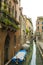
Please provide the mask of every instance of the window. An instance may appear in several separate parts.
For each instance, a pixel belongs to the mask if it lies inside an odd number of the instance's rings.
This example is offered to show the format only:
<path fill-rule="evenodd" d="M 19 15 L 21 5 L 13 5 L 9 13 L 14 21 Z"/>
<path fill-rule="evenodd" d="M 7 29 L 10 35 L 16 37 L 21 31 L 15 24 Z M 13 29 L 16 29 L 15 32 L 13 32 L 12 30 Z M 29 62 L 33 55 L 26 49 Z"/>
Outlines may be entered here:
<path fill-rule="evenodd" d="M 19 21 L 21 21 L 21 17 L 19 15 Z"/>
<path fill-rule="evenodd" d="M 12 17 L 14 14 L 14 5 L 12 8 Z"/>
<path fill-rule="evenodd" d="M 18 0 L 13 0 L 14 2 L 18 4 Z"/>
<path fill-rule="evenodd" d="M 8 2 L 6 1 L 8 0 L 4 0 L 4 3 Z"/>
<path fill-rule="evenodd" d="M 9 15 L 11 11 L 11 2 L 9 2 Z"/>
<path fill-rule="evenodd" d="M 42 29 L 43 31 L 43 27 L 42 25 Z"/>
<path fill-rule="evenodd" d="M 15 18 L 17 18 L 17 11 L 15 11 Z"/>
<path fill-rule="evenodd" d="M 42 23 L 43 25 L 43 22 Z"/>
<path fill-rule="evenodd" d="M 38 23 L 39 25 L 39 22 Z"/>
<path fill-rule="evenodd" d="M 30 26 L 29 29 L 31 29 Z"/>
<path fill-rule="evenodd" d="M 16 35 L 14 35 L 14 45 L 16 45 Z"/>
<path fill-rule="evenodd" d="M 39 26 L 37 28 L 39 31 Z"/>
<path fill-rule="evenodd" d="M 43 31 L 43 25 L 42 27 L 42 33 Z"/>
<path fill-rule="evenodd" d="M 7 7 L 7 0 L 4 0 L 4 9 L 8 8 Z"/>
<path fill-rule="evenodd" d="M 1 0 L 0 1 L 0 9 L 1 7 Z"/>

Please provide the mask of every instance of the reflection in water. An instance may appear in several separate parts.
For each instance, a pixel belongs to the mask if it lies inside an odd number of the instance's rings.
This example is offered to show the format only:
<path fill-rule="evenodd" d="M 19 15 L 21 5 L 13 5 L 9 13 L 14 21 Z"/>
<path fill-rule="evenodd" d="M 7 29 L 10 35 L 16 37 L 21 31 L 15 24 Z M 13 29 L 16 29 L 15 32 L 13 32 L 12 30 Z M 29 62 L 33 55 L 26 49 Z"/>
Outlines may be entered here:
<path fill-rule="evenodd" d="M 30 65 L 36 65 L 36 46 L 34 41 L 33 44 L 33 50 L 32 59 Z"/>

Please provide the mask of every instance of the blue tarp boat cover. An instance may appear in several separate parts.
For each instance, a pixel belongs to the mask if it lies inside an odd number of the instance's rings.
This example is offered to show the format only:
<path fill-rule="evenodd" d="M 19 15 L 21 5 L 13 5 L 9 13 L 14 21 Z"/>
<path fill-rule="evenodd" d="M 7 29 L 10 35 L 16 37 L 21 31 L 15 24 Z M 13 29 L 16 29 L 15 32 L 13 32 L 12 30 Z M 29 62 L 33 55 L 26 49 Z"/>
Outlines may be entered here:
<path fill-rule="evenodd" d="M 15 61 L 15 63 L 17 59 L 19 61 L 17 62 L 22 62 L 24 59 L 27 53 L 27 51 L 25 50 L 21 50 L 18 52 L 17 53 L 12 59 L 12 61 Z"/>

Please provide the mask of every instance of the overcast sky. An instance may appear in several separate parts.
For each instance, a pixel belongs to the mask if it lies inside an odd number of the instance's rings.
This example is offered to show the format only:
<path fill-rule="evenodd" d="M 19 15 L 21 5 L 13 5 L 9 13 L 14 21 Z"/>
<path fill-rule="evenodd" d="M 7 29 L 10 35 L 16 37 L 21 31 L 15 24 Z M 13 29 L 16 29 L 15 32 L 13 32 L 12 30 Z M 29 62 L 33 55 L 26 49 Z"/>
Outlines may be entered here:
<path fill-rule="evenodd" d="M 26 15 L 28 15 L 26 16 L 32 18 L 32 22 L 34 26 L 34 31 L 36 28 L 36 20 L 37 16 L 43 16 L 43 0 L 21 0 L 21 5 L 23 8 L 23 14 Z"/>

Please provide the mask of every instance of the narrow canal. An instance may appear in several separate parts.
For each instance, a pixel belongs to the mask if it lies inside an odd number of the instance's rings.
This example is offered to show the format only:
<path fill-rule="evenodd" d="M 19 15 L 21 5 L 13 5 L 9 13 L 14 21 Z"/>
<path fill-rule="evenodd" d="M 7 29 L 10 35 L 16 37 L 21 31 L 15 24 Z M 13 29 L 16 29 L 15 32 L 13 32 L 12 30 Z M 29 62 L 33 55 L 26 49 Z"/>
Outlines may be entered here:
<path fill-rule="evenodd" d="M 33 42 L 33 52 L 31 61 L 29 65 L 37 65 L 36 64 L 36 45 L 34 41 Z M 28 65 L 27 63 L 27 59 L 25 62 L 18 64 L 19 65 Z M 8 65 L 17 65 L 13 62 L 9 62 L 11 63 Z M 28 54 L 28 56 L 29 56 L 29 55 Z"/>
<path fill-rule="evenodd" d="M 33 51 L 32 58 L 30 64 L 31 65 L 36 65 L 36 46 L 34 40 L 33 42 Z"/>
<path fill-rule="evenodd" d="M 33 50 L 31 51 L 32 52 L 32 58 L 31 60 L 30 63 L 28 63 L 28 59 L 29 59 L 29 52 L 27 53 L 27 57 L 26 60 L 23 63 L 18 64 L 18 65 L 43 65 L 42 61 L 41 56 L 40 56 L 39 49 L 37 48 L 37 46 L 33 40 L 33 45 L 31 48 L 32 49 L 33 46 Z M 17 64 L 15 64 L 16 63 L 11 61 L 8 65 L 17 65 Z M 33 51 L 33 52 L 32 51 Z"/>
<path fill-rule="evenodd" d="M 30 47 L 28 51 L 27 52 L 26 58 L 22 63 L 16 64 L 16 63 L 11 61 L 8 65 L 28 65 L 28 63 L 32 53 L 34 44 L 30 44 Z"/>

